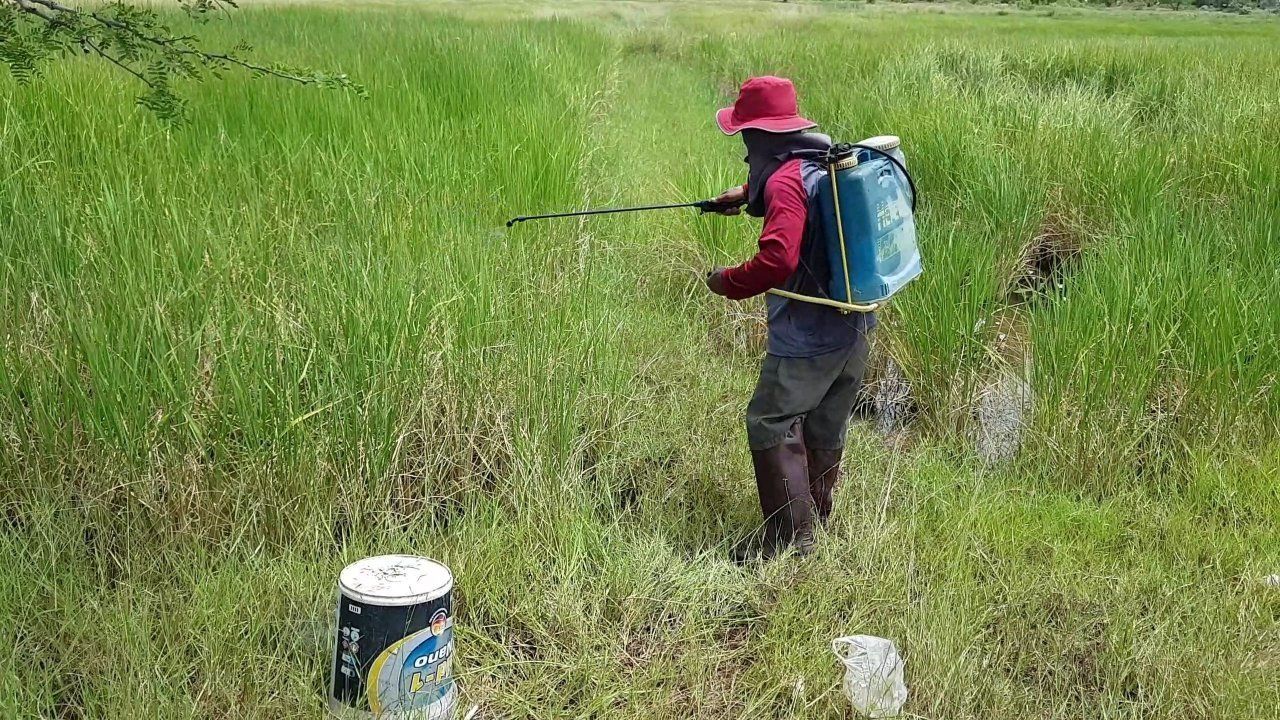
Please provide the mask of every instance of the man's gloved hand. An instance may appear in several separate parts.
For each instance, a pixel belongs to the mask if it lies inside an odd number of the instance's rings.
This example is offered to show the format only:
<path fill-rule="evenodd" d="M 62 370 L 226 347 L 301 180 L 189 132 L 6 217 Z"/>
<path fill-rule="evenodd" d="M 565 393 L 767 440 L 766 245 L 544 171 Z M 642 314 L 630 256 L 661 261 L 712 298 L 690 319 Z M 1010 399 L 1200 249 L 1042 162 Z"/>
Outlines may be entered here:
<path fill-rule="evenodd" d="M 723 277 L 724 268 L 720 267 L 716 267 L 709 272 L 706 277 L 706 284 L 708 288 L 712 293 L 723 296 L 726 294 Z"/>
<path fill-rule="evenodd" d="M 742 211 L 742 206 L 747 202 L 746 191 L 743 186 L 736 186 L 725 191 L 713 199 L 716 204 L 726 206 L 725 209 L 717 211 L 720 214 L 726 216 L 734 216 L 739 215 Z"/>

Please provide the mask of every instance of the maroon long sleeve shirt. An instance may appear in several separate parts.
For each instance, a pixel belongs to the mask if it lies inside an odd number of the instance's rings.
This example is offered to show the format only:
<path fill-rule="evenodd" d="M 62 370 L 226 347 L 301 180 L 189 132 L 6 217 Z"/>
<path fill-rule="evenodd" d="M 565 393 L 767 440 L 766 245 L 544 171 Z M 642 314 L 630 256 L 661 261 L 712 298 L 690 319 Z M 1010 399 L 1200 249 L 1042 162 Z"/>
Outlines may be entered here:
<path fill-rule="evenodd" d="M 726 297 L 737 300 L 755 296 L 782 285 L 798 268 L 808 212 L 808 200 L 801 174 L 801 159 L 792 159 L 781 166 L 770 176 L 765 187 L 766 213 L 756 255 L 742 264 L 724 271 L 721 276 Z"/>

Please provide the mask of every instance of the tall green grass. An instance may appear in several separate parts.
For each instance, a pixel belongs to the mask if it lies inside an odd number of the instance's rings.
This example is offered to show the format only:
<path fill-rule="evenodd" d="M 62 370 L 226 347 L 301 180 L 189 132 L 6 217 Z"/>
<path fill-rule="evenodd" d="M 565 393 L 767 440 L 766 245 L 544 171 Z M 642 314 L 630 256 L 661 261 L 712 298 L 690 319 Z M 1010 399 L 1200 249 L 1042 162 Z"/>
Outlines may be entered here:
<path fill-rule="evenodd" d="M 458 575 L 460 682 L 484 717 L 843 717 L 835 667 L 823 648 L 838 633 L 894 636 L 907 654 L 912 713 L 926 717 L 1265 717 L 1276 707 L 1277 595 L 1258 580 L 1280 568 L 1277 444 L 1280 288 L 1271 254 L 1279 229 L 1276 24 L 1083 14 L 1051 18 L 773 5 L 569 5 L 249 9 L 203 29 L 215 43 L 245 39 L 286 62 L 341 67 L 370 88 L 368 101 L 232 77 L 190 90 L 193 123 L 168 129 L 131 104 L 136 88 L 108 68 L 67 60 L 32 87 L 0 79 L 0 625 L 0 715 L 8 717 L 320 717 L 325 699 L 333 580 L 343 563 L 373 552 L 413 551 L 444 559 Z M 527 224 L 503 232 L 504 219 L 527 211 L 702 197 L 742 179 L 741 146 L 716 132 L 710 117 L 748 73 L 794 76 L 806 111 L 840 139 L 899 133 L 919 182 L 926 274 L 885 311 L 875 354 L 902 367 L 918 408 L 909 445 L 887 449 L 866 426 L 855 429 L 837 520 L 816 558 L 740 572 L 721 560 L 728 542 L 758 521 L 739 418 L 762 346 L 760 303 L 724 304 L 700 288 L 704 268 L 746 258 L 755 242 L 751 223 L 675 213 Z M 990 469 L 973 458 L 974 400 L 994 373 L 1028 364 L 1035 401 L 1019 458 Z M 1014 293 L 1028 257 L 1049 247 L 1065 255 L 1060 284 Z"/>

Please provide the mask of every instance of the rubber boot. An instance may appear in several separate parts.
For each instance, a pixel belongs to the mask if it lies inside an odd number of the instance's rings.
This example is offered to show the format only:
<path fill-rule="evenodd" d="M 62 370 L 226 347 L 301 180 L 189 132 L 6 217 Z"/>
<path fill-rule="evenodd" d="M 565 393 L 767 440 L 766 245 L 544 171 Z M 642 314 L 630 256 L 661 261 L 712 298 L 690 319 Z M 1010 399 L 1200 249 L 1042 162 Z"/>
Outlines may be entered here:
<path fill-rule="evenodd" d="M 736 545 L 731 552 L 731 558 L 735 563 L 744 564 L 757 559 L 769 560 L 793 545 L 799 555 L 807 555 L 814 548 L 814 526 L 815 508 L 809 485 L 808 458 L 803 439 L 801 420 L 797 418 L 781 443 L 765 450 L 752 450 L 752 456 L 759 498 L 764 521 L 761 532 Z"/>
<path fill-rule="evenodd" d="M 833 492 L 839 481 L 843 448 L 824 450 L 810 448 L 808 452 L 809 485 L 819 521 L 824 525 L 829 521 L 833 505 Z"/>

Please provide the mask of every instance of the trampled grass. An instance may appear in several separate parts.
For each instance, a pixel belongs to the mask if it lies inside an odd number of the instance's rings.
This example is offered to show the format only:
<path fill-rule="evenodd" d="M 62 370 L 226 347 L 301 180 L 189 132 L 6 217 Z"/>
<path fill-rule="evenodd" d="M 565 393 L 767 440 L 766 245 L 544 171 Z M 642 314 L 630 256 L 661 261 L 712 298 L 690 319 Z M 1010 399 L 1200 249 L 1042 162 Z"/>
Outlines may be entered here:
<path fill-rule="evenodd" d="M 1279 571 L 1280 278 L 1273 256 L 1280 233 L 1280 25 L 1270 21 L 1058 10 L 1047 14 L 800 4 L 592 3 L 561 5 L 492 3 L 249 8 L 203 30 L 228 45 L 245 38 L 270 57 L 345 70 L 370 88 L 369 100 L 233 78 L 190 89 L 192 124 L 170 130 L 134 107 L 128 79 L 90 62 L 64 61 L 31 87 L 0 78 L 0 625 L 0 715 L 7 717 L 321 717 L 326 693 L 333 586 L 341 565 L 369 553 L 412 551 L 445 560 L 458 576 L 460 683 L 482 718 L 847 717 L 828 640 L 857 631 L 896 638 L 908 661 L 909 713 L 921 717 L 1230 718 L 1280 715 L 1280 592 L 1260 580 Z M 899 133 L 920 186 L 926 274 L 885 312 L 874 352 L 902 369 L 916 408 L 904 442 L 886 445 L 869 424 L 855 426 L 835 523 L 816 557 L 741 572 L 722 560 L 729 542 L 749 530 L 758 514 L 739 420 L 761 349 L 758 305 L 726 305 L 700 288 L 701 271 L 750 253 L 753 224 L 675 212 L 501 227 L 522 212 L 704 197 L 742 178 L 741 148 L 710 123 L 744 76 L 770 71 L 796 78 L 805 110 L 841 139 Z M 976 400 L 995 375 L 1023 373 L 1033 392 L 1022 449 L 1015 459 L 987 467 L 973 451 Z"/>

